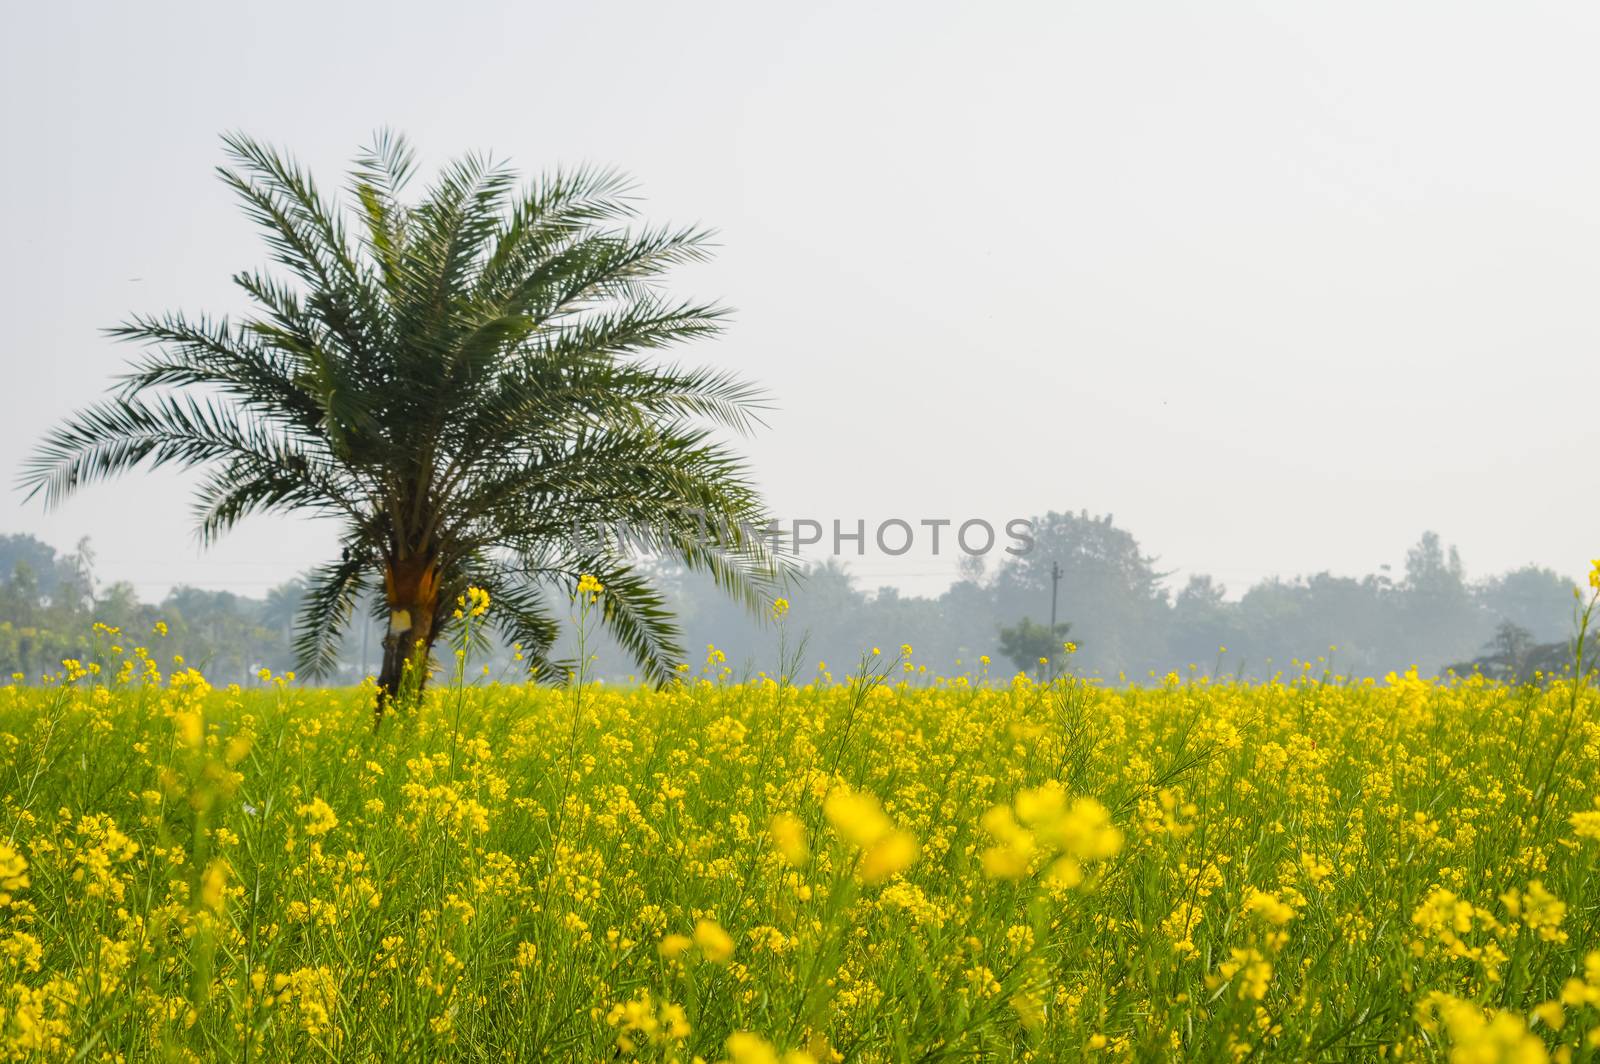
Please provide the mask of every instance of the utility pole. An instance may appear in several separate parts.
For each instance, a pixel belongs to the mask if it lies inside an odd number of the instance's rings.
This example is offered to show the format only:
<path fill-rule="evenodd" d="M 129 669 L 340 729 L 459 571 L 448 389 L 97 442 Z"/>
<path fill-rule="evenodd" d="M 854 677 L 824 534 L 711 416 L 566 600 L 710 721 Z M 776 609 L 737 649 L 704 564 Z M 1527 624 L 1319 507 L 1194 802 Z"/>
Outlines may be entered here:
<path fill-rule="evenodd" d="M 1053 680 L 1054 676 L 1054 668 L 1053 664 L 1055 657 L 1054 646 L 1057 630 L 1057 610 L 1058 590 L 1063 571 L 1057 562 L 1052 561 L 1051 575 L 1052 587 L 1052 598 L 1050 616 L 1049 636 L 1052 642 L 1049 658 L 1051 664 L 1049 670 L 1049 678 Z"/>

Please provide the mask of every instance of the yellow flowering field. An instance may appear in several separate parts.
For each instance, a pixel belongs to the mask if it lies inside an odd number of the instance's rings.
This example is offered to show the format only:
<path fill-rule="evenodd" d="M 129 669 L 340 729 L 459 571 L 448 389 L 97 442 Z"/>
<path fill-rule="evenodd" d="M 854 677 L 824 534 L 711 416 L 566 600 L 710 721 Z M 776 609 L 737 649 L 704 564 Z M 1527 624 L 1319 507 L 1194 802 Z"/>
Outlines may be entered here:
<path fill-rule="evenodd" d="M 1079 681 L 928 680 L 903 654 L 864 658 L 848 680 L 731 682 L 716 660 L 661 691 L 582 682 L 561 688 L 444 681 L 373 734 L 370 690 L 212 688 L 193 670 L 161 674 L 146 656 L 98 672 L 76 662 L 52 685 L 0 689 L 4 835 L 0 851 L 0 1046 L 13 1059 L 504 1059 L 798 1062 L 987 1059 L 1582 1061 L 1600 1058 L 1600 697 L 1566 680 L 1537 688 L 1392 676 L 1387 683 L 1308 678 L 1264 685 L 1192 680 L 1116 690 Z"/>

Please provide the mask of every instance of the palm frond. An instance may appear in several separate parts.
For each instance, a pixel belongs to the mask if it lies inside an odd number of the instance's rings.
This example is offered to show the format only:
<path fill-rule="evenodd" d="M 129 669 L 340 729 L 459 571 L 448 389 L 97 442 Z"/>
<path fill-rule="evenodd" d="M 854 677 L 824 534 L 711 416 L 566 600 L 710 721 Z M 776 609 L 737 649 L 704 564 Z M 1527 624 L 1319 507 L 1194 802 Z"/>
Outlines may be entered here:
<path fill-rule="evenodd" d="M 245 459 L 267 465 L 311 471 L 311 460 L 273 428 L 240 416 L 215 400 L 201 401 L 191 397 L 163 396 L 149 400 L 115 398 L 86 408 L 50 432 L 24 467 L 20 483 L 30 498 L 42 493 L 47 506 L 57 505 L 81 486 L 131 470 L 145 461 L 152 469 L 171 464 L 193 466 L 215 461 Z"/>
<path fill-rule="evenodd" d="M 179 313 L 160 317 L 136 316 L 107 332 L 116 339 L 148 344 L 152 349 L 119 378 L 119 395 L 130 398 L 145 390 L 155 388 L 213 387 L 260 416 L 308 430 L 314 429 L 321 413 L 317 404 L 296 382 L 294 365 L 283 357 L 283 352 L 264 345 L 244 326 L 202 317 L 192 322 Z"/>
<path fill-rule="evenodd" d="M 367 575 L 374 558 L 347 548 L 344 558 L 315 569 L 308 576 L 302 605 L 294 636 L 293 647 L 298 669 L 312 678 L 326 677 L 337 667 L 341 639 L 357 597 L 367 584 Z"/>
<path fill-rule="evenodd" d="M 684 658 L 681 635 L 665 597 L 638 571 L 616 559 L 595 557 L 582 564 L 580 570 L 597 577 L 604 586 L 602 619 L 606 629 L 639 666 L 647 682 L 661 685 L 673 677 L 677 666 Z M 578 574 L 573 573 L 574 584 Z"/>
<path fill-rule="evenodd" d="M 489 616 L 506 641 L 516 645 L 522 654 L 528 674 L 538 680 L 565 677 L 572 663 L 553 659 L 551 653 L 561 634 L 561 621 L 550 606 L 548 588 L 511 567 L 495 564 L 481 566 L 472 571 L 471 583 L 490 592 L 492 603 Z"/>
<path fill-rule="evenodd" d="M 244 174 L 219 167 L 220 176 L 242 197 L 253 216 L 266 229 L 268 242 L 280 255 L 280 262 L 295 272 L 315 291 L 328 292 L 361 280 L 361 272 L 352 253 L 336 206 L 323 200 L 311 176 L 291 160 L 243 134 L 229 134 L 222 137 L 229 155 Z"/>
<path fill-rule="evenodd" d="M 615 169 L 581 168 L 573 170 L 558 170 L 531 183 L 496 233 L 492 250 L 481 271 L 473 294 L 477 302 L 487 305 L 504 304 L 538 263 L 555 255 L 597 225 L 633 216 L 634 208 L 629 198 L 631 183 Z"/>
<path fill-rule="evenodd" d="M 210 545 L 245 518 L 253 514 L 306 512 L 325 517 L 350 517 L 356 512 L 349 500 L 342 501 L 330 484 L 339 475 L 336 469 L 326 467 L 314 473 L 291 462 L 268 464 L 241 456 L 213 469 L 198 487 L 193 508 L 197 535 L 202 545 Z"/>

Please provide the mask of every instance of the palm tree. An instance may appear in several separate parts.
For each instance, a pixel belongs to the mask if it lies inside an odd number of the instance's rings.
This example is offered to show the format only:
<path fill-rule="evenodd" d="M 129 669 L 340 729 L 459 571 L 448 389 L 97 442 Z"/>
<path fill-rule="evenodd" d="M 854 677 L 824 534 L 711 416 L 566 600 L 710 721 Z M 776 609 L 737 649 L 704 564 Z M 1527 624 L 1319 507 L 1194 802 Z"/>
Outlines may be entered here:
<path fill-rule="evenodd" d="M 295 622 L 302 610 L 306 589 L 306 580 L 298 576 L 268 589 L 262 609 L 262 620 L 265 626 L 292 638 Z"/>
<path fill-rule="evenodd" d="M 232 277 L 255 305 L 244 319 L 136 316 L 109 334 L 148 347 L 109 398 L 78 413 L 47 435 L 24 469 L 21 485 L 53 507 L 83 485 L 139 466 L 209 467 L 195 498 L 198 536 L 207 543 L 255 512 L 299 512 L 336 518 L 342 525 L 342 552 L 309 578 L 294 645 L 302 671 L 319 676 L 336 666 L 340 635 L 362 590 L 371 589 L 387 624 L 377 710 L 379 720 L 409 667 L 423 680 L 425 658 L 452 619 L 454 599 L 472 585 L 491 592 L 495 624 L 548 670 L 562 612 L 580 573 L 604 583 L 604 623 L 652 681 L 663 681 L 681 658 L 678 630 L 639 553 L 660 554 L 712 575 L 720 588 L 757 610 L 785 569 L 758 531 L 766 517 L 741 461 L 719 437 L 756 426 L 763 395 L 734 374 L 653 360 L 648 353 L 717 332 L 726 311 L 717 306 L 668 298 L 660 286 L 670 267 L 706 257 L 706 231 L 637 226 L 626 183 L 609 170 L 558 171 L 521 188 L 513 171 L 474 155 L 449 164 L 417 203 L 402 202 L 415 157 L 401 136 L 381 132 L 353 163 L 347 201 L 325 197 L 296 162 L 242 135 L 224 137 L 231 166 L 219 168 L 289 278 L 252 270 Z"/>

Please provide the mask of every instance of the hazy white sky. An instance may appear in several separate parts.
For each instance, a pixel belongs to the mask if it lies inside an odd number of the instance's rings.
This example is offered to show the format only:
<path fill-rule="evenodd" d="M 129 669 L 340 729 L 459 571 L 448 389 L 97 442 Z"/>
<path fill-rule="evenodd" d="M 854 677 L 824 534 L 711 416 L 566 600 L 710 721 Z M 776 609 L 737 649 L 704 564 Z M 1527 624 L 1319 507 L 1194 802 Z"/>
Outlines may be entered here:
<path fill-rule="evenodd" d="M 749 452 L 778 514 L 825 518 L 1011 517 L 1057 508 L 1111 513 L 1171 570 L 1213 572 L 1236 592 L 1266 573 L 1368 572 L 1435 527 L 1479 574 L 1534 561 L 1577 576 L 1600 549 L 1596 400 L 1600 345 L 1600 141 L 1593 129 L 1600 84 L 1600 7 L 1589 4 L 902 3 L 386 3 L 32 4 L 11 9 L 0 50 L 5 402 L 0 441 L 8 478 L 52 421 L 96 397 L 129 353 L 97 333 L 134 310 L 240 310 L 227 275 L 266 256 L 214 173 L 222 130 L 240 129 L 291 149 L 334 186 L 355 148 L 380 124 L 408 131 L 431 164 L 467 149 L 489 149 L 528 170 L 583 161 L 617 164 L 638 178 L 648 218 L 719 228 L 720 258 L 684 277 L 683 288 L 737 307 L 733 328 L 694 357 L 739 366 L 781 402 Z M 150 596 L 179 581 L 257 593 L 330 553 L 331 531 L 308 523 L 262 518 L 202 555 L 191 534 L 183 479 L 165 474 L 99 487 L 50 515 L 6 487 L 0 529 L 32 532 L 61 547 L 91 534 L 106 578 L 129 579 Z M 928 591 L 948 582 L 955 559 L 867 557 L 855 565 L 866 581 Z"/>

